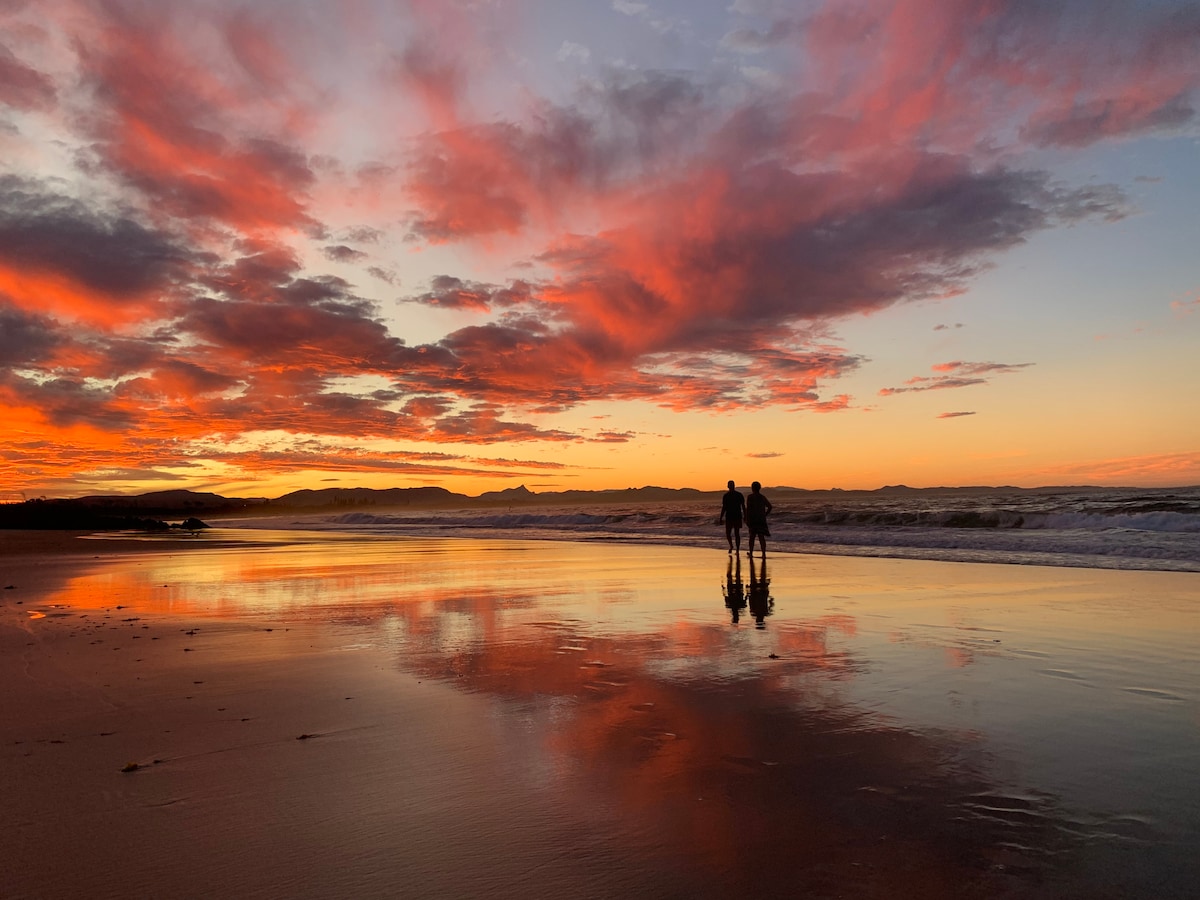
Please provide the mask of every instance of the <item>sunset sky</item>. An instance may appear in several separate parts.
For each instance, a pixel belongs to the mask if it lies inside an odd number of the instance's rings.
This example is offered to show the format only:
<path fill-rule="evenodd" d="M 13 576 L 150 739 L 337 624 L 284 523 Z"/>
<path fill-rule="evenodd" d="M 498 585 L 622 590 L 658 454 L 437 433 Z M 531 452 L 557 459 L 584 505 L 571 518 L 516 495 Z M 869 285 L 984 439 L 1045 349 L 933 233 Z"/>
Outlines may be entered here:
<path fill-rule="evenodd" d="M 276 496 L 296 488 L 440 486 L 470 494 L 524 484 L 537 491 L 658 485 L 720 489 L 727 479 L 811 488 L 993 484 L 1200 484 L 1200 4 L 1193 0 L 407 0 L 0 0 L 0 500 L 186 488 L 239 496 Z"/>

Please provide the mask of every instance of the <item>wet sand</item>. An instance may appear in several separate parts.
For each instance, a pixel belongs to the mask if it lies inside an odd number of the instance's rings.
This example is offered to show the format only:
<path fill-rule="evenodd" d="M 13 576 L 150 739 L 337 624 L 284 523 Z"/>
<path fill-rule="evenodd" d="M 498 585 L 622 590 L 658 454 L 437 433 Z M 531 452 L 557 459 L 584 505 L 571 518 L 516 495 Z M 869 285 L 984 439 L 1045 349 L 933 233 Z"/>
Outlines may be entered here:
<path fill-rule="evenodd" d="M 6 822 L 0 897 L 851 897 L 1184 898 L 1200 879 L 1200 575 L 780 555 L 733 563 L 723 551 L 643 545 L 453 539 L 379 539 L 220 530 L 202 536 L 116 541 L 48 534 L 0 533 L 0 805 Z"/>

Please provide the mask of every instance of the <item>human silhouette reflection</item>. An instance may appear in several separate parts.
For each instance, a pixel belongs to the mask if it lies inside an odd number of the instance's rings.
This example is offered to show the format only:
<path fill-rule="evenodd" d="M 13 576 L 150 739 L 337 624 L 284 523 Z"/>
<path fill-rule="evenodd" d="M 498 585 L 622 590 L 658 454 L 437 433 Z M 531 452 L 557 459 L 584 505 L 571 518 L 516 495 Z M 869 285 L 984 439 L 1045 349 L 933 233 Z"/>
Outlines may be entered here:
<path fill-rule="evenodd" d="M 735 554 L 730 557 L 727 567 L 726 579 L 723 589 L 725 604 L 730 611 L 732 624 L 738 624 L 741 610 L 746 609 L 745 589 L 742 581 L 740 556 Z"/>
<path fill-rule="evenodd" d="M 765 628 L 765 618 L 772 614 L 774 601 L 769 592 L 770 581 L 767 575 L 767 563 L 764 556 L 756 573 L 753 561 L 748 563 L 750 577 L 748 595 L 749 612 L 755 618 L 756 628 Z"/>

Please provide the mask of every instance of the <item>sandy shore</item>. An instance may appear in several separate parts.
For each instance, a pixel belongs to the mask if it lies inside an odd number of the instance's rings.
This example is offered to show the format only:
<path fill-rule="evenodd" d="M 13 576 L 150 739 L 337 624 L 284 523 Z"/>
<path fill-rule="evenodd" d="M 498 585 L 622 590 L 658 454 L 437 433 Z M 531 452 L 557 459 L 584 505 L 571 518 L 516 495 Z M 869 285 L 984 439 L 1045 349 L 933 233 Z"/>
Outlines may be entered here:
<path fill-rule="evenodd" d="M 1192 851 L 1200 834 L 1200 718 L 1196 679 L 1200 580 L 1197 576 L 814 557 L 730 561 L 723 552 L 670 547 L 470 540 L 340 540 L 335 536 L 214 534 L 201 539 L 81 540 L 76 535 L 7 533 L 0 542 L 1 805 L 7 822 L 0 897 L 736 897 L 1188 897 L 1200 873 Z"/>

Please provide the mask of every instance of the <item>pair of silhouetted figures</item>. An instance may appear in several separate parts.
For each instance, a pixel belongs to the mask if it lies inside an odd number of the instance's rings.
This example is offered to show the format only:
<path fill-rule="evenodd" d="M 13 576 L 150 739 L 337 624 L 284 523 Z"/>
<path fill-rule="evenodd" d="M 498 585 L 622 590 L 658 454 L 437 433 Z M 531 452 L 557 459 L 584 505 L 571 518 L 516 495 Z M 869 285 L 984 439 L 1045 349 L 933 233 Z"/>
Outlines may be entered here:
<path fill-rule="evenodd" d="M 747 497 L 736 490 L 734 480 L 729 480 L 727 492 L 723 495 L 718 524 L 724 523 L 730 552 L 740 552 L 741 540 L 741 529 L 744 522 L 748 532 L 748 553 L 752 555 L 756 536 L 758 538 L 762 554 L 765 558 L 766 538 L 770 536 L 767 518 L 773 507 L 770 501 L 761 492 L 761 484 L 755 480 L 751 486 L 751 494 Z"/>
<path fill-rule="evenodd" d="M 749 575 L 749 584 L 744 584 L 742 580 L 740 555 L 735 555 L 729 560 L 723 592 L 726 606 L 730 612 L 732 624 L 738 624 L 742 610 L 749 608 L 749 613 L 754 618 L 757 628 L 765 628 L 765 618 L 772 614 L 774 602 L 770 595 L 765 556 L 761 561 L 757 572 L 753 562 L 748 563 Z"/>

